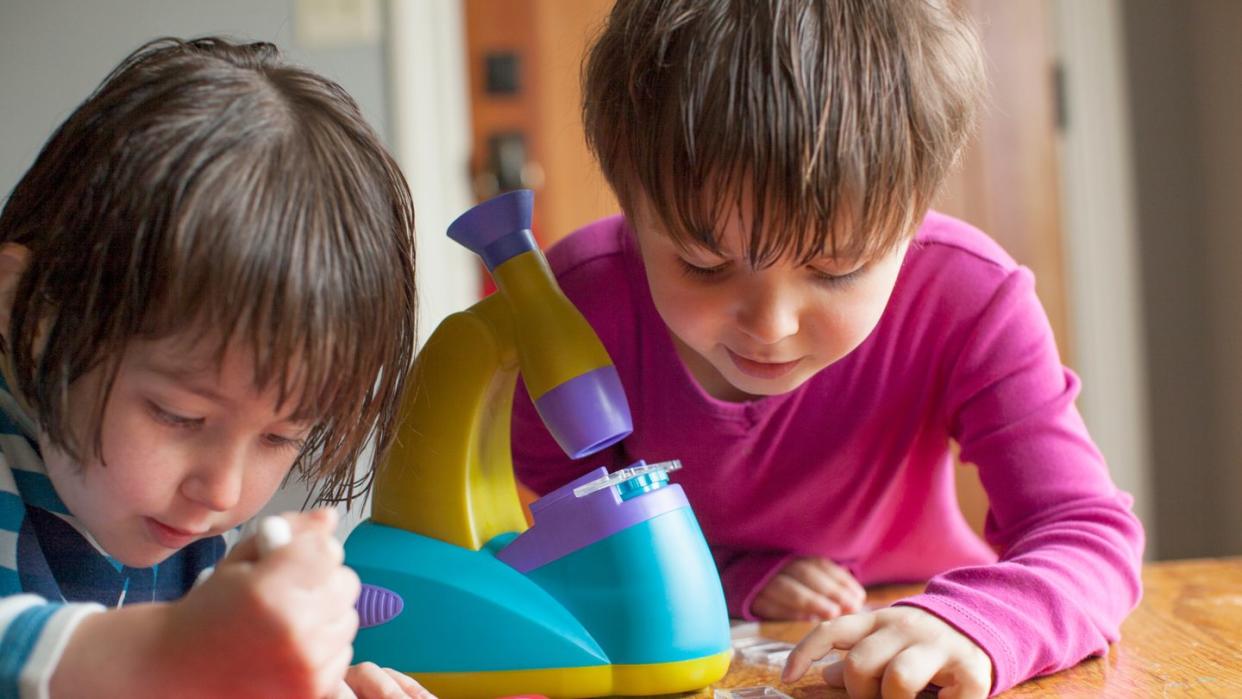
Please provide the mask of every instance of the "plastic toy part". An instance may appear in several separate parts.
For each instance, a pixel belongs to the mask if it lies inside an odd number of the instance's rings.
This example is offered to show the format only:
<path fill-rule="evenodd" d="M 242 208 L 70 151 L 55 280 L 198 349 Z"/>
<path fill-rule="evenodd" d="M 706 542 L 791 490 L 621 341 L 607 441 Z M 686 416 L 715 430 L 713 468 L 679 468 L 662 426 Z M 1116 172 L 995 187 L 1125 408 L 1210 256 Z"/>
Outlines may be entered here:
<path fill-rule="evenodd" d="M 560 699 L 606 695 L 652 695 L 697 690 L 725 676 L 732 658 L 726 605 L 714 561 L 683 491 L 666 475 L 680 463 L 636 464 L 611 475 L 601 466 L 531 504 L 533 524 L 528 528 L 518 497 L 511 456 L 510 417 L 518 373 L 545 425 L 567 455 L 580 459 L 614 444 L 632 432 L 632 420 L 618 373 L 598 336 L 561 290 L 530 232 L 531 192 L 510 192 L 473 208 L 450 225 L 449 237 L 480 255 L 497 283 L 497 293 L 444 320 L 424 344 L 415 362 L 401 408 L 402 420 L 386 461 L 376 472 L 371 519 L 355 527 L 345 544 L 345 559 L 363 581 L 353 663 L 368 661 L 408 674 L 438 696 L 468 699 L 532 693 Z"/>
<path fill-rule="evenodd" d="M 621 694 L 627 696 L 664 695 L 695 690 L 709 685 L 723 677 L 728 670 L 731 654 L 727 652 L 698 660 L 647 665 L 620 665 L 522 671 L 499 671 L 468 673 L 408 673 L 437 696 L 458 699 L 490 699 L 518 688 L 528 691 L 538 691 L 549 697 L 595 697 Z"/>
<path fill-rule="evenodd" d="M 359 597 L 355 605 L 359 615 L 359 628 L 367 628 L 385 623 L 396 617 L 403 611 L 404 602 L 400 595 L 390 590 L 375 585 L 363 584 Z"/>
<path fill-rule="evenodd" d="M 265 557 L 277 549 L 289 543 L 292 539 L 292 529 L 288 520 L 280 516 L 266 516 L 259 522 L 256 534 L 256 543 L 261 557 Z"/>
<path fill-rule="evenodd" d="M 639 475 L 622 482 L 615 486 L 622 500 L 627 500 L 668 485 L 669 481 L 667 473 L 662 471 Z"/>
<path fill-rule="evenodd" d="M 595 488 L 588 494 L 579 497 L 576 492 L 592 482 L 605 482 L 613 476 L 601 467 L 548 494 L 530 505 L 534 523 L 531 528 L 497 553 L 500 559 L 521 572 L 527 572 L 559 559 L 641 523 L 689 506 L 681 488 L 675 485 L 654 490 L 644 496 L 623 500 L 615 488 Z"/>
<path fill-rule="evenodd" d="M 731 630 L 732 640 L 731 644 L 736 654 L 740 656 L 742 662 L 754 665 L 762 665 L 780 668 L 785 666 L 795 644 L 765 637 L 759 634 L 757 623 L 734 625 Z M 842 659 L 844 655 L 834 650 L 812 663 L 812 667 L 822 667 Z"/>
<path fill-rule="evenodd" d="M 681 462 L 676 460 L 647 464 L 640 460 L 633 465 L 614 472 L 573 489 L 574 496 L 581 498 L 608 487 L 617 486 L 622 497 L 626 500 L 625 494 L 630 492 L 631 496 L 665 485 L 668 481 L 668 473 L 681 468 Z M 627 485 L 635 480 L 639 482 Z"/>
<path fill-rule="evenodd" d="M 489 259 L 498 292 L 462 312 L 452 314 L 440 324 L 419 352 L 402 406 L 403 419 L 385 465 L 377 469 L 373 494 L 374 521 L 476 550 L 498 535 L 526 528 L 513 474 L 509 432 L 514 390 L 519 373 L 541 417 L 566 454 L 577 459 L 610 446 L 632 432 L 632 420 L 618 374 L 600 340 L 578 310 L 561 292 L 545 259 L 529 237 L 529 192 L 511 192 L 484 203 L 461 216 L 450 227 L 450 237 Z M 494 253 L 504 240 L 505 253 Z"/>
<path fill-rule="evenodd" d="M 741 654 L 744 661 L 753 664 L 783 667 L 796 644 L 778 641 L 769 641 L 739 648 L 735 642 L 735 647 Z"/>

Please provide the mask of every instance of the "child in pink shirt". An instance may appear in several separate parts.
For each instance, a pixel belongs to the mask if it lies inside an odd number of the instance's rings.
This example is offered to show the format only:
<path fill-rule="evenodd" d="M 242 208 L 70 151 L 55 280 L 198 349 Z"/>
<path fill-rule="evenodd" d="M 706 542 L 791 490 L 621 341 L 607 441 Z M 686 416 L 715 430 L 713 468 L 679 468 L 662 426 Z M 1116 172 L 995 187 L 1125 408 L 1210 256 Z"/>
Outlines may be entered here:
<path fill-rule="evenodd" d="M 743 618 L 826 619 L 792 654 L 785 675 L 791 681 L 833 647 L 849 652 L 824 675 L 855 697 L 912 696 L 931 683 L 958 697 L 982 697 L 1105 651 L 1138 598 L 1143 534 L 1126 494 L 1117 490 L 1074 405 L 1079 380 L 1061 364 L 1031 276 L 983 233 L 927 207 L 970 132 L 983 80 L 977 42 L 963 18 L 937 3 L 900 0 L 722 3 L 705 0 L 637 0 L 618 3 L 591 52 L 585 72 L 584 116 L 589 140 L 626 213 L 588 226 L 549 251 L 550 262 L 564 290 L 598 331 L 622 376 L 635 420 L 635 432 L 606 456 L 613 465 L 678 458 L 685 466 L 675 474 L 695 508 L 718 565 L 731 613 Z M 528 400 L 515 402 L 514 448 L 520 479 L 540 491 L 550 490 L 600 464 L 567 460 L 541 426 Z M 957 511 L 950 442 L 960 444 L 962 460 L 977 466 L 990 501 L 985 543 L 973 535 Z M 886 609 L 865 611 L 862 585 L 928 579 L 926 591 Z"/>

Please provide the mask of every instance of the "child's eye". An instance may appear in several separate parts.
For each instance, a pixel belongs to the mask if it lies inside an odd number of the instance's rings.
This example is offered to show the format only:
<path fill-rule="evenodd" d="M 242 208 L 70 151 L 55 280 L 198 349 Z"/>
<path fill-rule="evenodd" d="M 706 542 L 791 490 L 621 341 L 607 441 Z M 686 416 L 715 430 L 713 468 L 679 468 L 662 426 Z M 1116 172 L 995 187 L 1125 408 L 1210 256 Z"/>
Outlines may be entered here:
<path fill-rule="evenodd" d="M 827 286 L 845 286 L 857 280 L 866 268 L 865 265 L 850 272 L 842 274 L 836 274 L 830 273 L 810 265 L 809 269 L 816 281 Z"/>
<path fill-rule="evenodd" d="M 305 445 L 305 440 L 296 438 L 288 437 L 272 433 L 268 433 L 262 437 L 264 444 L 273 448 L 301 452 Z"/>
<path fill-rule="evenodd" d="M 703 278 L 708 278 L 720 276 L 728 269 L 729 263 L 727 262 L 711 267 L 702 267 L 691 263 L 679 257 L 678 259 L 682 267 L 683 271 L 687 276 Z"/>
<path fill-rule="evenodd" d="M 172 427 L 191 429 L 201 426 L 205 422 L 203 418 L 188 417 L 171 412 L 165 409 L 153 402 L 148 402 L 148 410 L 157 421 Z"/>

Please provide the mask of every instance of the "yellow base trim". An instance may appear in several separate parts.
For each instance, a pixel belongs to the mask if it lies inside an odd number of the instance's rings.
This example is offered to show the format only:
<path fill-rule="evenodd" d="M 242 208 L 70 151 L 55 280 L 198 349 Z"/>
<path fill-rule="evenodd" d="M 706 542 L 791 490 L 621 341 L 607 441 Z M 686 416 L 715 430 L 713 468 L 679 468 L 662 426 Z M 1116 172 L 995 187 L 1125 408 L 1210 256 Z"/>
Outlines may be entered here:
<path fill-rule="evenodd" d="M 605 665 L 567 668 L 455 673 L 407 673 L 441 699 L 487 699 L 514 694 L 541 694 L 554 699 L 570 699 L 608 695 L 650 695 L 692 691 L 705 687 L 722 678 L 728 669 L 734 651 L 728 650 L 721 653 L 696 659 L 665 663 L 621 665 Z"/>

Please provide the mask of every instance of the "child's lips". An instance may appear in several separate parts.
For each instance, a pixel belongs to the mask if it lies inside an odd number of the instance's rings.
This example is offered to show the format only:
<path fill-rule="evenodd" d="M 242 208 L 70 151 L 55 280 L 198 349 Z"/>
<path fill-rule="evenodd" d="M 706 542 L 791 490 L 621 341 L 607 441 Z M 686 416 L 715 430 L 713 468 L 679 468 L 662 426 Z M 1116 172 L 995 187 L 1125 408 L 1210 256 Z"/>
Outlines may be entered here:
<path fill-rule="evenodd" d="M 767 379 L 774 379 L 782 377 L 789 373 L 801 362 L 803 358 L 782 362 L 763 361 L 749 358 L 739 354 L 730 349 L 725 348 L 735 366 L 745 374 L 756 378 Z"/>
<path fill-rule="evenodd" d="M 164 523 L 156 519 L 148 517 L 146 521 L 149 530 L 156 542 L 165 547 L 177 549 L 182 548 L 207 534 L 207 531 L 197 532 L 178 528 Z"/>

